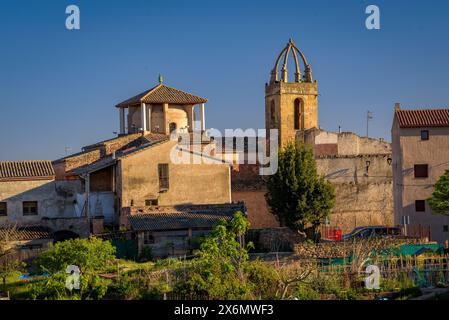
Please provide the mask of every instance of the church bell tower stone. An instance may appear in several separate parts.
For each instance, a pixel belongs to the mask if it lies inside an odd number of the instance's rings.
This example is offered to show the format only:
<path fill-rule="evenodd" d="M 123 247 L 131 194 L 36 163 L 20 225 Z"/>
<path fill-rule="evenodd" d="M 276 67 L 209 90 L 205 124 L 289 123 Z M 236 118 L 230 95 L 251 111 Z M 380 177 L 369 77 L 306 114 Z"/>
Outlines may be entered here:
<path fill-rule="evenodd" d="M 266 84 L 265 91 L 265 114 L 267 134 L 269 136 L 269 129 L 278 129 L 280 147 L 296 140 L 301 133 L 305 130 L 318 127 L 318 88 L 317 81 L 313 81 L 311 68 L 302 52 L 297 48 L 291 39 L 290 39 L 287 45 L 281 52 L 277 59 L 271 74 L 270 82 Z M 295 72 L 293 81 L 289 83 L 287 66 L 290 53 L 292 54 L 295 64 Z M 302 76 L 299 59 L 303 62 L 304 69 L 304 73 Z M 284 63 L 279 71 L 279 65 L 282 58 Z"/>

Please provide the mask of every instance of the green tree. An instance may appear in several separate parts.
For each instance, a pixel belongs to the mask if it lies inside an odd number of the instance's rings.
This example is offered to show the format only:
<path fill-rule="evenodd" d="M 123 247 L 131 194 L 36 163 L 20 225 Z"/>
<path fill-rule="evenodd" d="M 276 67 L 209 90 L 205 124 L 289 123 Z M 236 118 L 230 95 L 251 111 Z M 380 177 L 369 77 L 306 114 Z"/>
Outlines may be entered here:
<path fill-rule="evenodd" d="M 51 245 L 35 262 L 38 268 L 42 272 L 48 272 L 51 274 L 33 283 L 31 287 L 31 298 L 36 299 L 56 299 L 60 300 L 67 299 L 100 299 L 105 296 L 108 288 L 108 281 L 99 277 L 98 272 L 103 270 L 107 267 L 108 263 L 114 260 L 115 247 L 108 241 L 104 241 L 94 237 L 87 239 L 74 239 L 56 243 L 55 245 Z M 66 287 L 66 280 L 68 275 L 65 269 L 70 265 L 75 265 L 79 267 L 80 271 L 80 288 L 70 291 Z"/>
<path fill-rule="evenodd" d="M 99 270 L 106 268 L 107 263 L 115 259 L 115 248 L 109 241 L 105 241 L 91 236 L 89 239 L 73 239 L 56 243 L 55 245 L 51 245 L 48 250 L 43 253 L 36 261 L 37 266 L 39 267 L 40 271 L 54 273 L 60 271 L 64 271 L 70 265 L 75 265 L 79 267 L 81 272 Z"/>
<path fill-rule="evenodd" d="M 449 215 L 449 170 L 446 170 L 445 172 L 439 179 L 435 185 L 435 189 L 431 196 L 428 200 L 429 205 L 434 213 L 446 215 Z"/>
<path fill-rule="evenodd" d="M 308 223 L 316 229 L 328 216 L 335 202 L 335 192 L 333 186 L 326 180 L 317 174 L 316 164 L 313 153 L 310 147 L 302 143 L 291 143 L 279 151 L 278 170 L 275 174 L 268 177 L 267 184 L 268 192 L 266 196 L 269 205 L 273 213 L 278 216 L 281 225 L 286 226 L 296 231 L 304 231 Z"/>
<path fill-rule="evenodd" d="M 195 262 L 193 268 L 187 273 L 185 278 L 177 283 L 175 291 L 180 293 L 201 296 L 206 296 L 212 299 L 242 299 L 247 298 L 250 294 L 250 286 L 247 284 L 245 274 L 245 267 L 248 260 L 248 249 L 252 247 L 252 243 L 244 244 L 244 235 L 247 231 L 249 227 L 249 222 L 241 212 L 236 212 L 230 224 L 223 220 L 218 223 L 210 234 L 203 241 L 198 252 L 198 257 Z"/>

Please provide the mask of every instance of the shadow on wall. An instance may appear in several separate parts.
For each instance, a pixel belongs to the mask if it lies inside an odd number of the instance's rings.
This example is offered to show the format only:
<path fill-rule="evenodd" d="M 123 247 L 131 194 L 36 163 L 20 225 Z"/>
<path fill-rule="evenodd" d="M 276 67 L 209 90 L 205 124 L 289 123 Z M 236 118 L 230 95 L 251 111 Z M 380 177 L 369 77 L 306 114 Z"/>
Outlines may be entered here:
<path fill-rule="evenodd" d="M 13 184 L 7 183 L 0 183 L 0 201 L 7 204 L 7 216 L 0 216 L 0 224 L 12 223 L 25 224 L 37 223 L 44 217 L 52 218 L 61 217 L 76 217 L 76 207 L 77 203 L 76 196 L 80 191 L 80 181 L 52 181 L 47 183 L 40 181 L 20 181 Z M 24 209 L 24 202 L 28 202 L 28 205 L 32 208 Z M 37 202 L 37 208 L 34 207 Z M 9 194 L 14 193 L 14 195 Z"/>
<path fill-rule="evenodd" d="M 72 239 L 76 239 L 80 236 L 76 233 L 72 231 L 68 230 L 60 230 L 58 231 L 53 233 L 53 235 L 54 243 L 68 240 Z"/>

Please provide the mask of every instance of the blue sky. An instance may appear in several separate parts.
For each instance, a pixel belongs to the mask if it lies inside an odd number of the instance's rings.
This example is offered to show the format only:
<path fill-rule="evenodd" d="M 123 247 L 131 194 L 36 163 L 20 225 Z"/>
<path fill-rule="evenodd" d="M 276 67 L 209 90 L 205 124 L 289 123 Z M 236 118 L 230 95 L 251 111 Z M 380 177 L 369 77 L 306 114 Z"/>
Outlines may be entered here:
<path fill-rule="evenodd" d="M 356 0 L 300 1 L 150 1 L 48 0 L 44 1 L 2 0 L 0 6 L 0 160 L 55 159 L 65 155 L 65 147 L 70 147 L 74 153 L 83 146 L 112 136 L 119 126 L 115 104 L 156 84 L 159 72 L 164 75 L 165 84 L 209 98 L 206 113 L 207 128 L 264 128 L 264 86 L 277 55 L 291 36 L 307 57 L 319 86 L 319 124 L 324 129 L 350 131 L 365 134 L 365 116 L 368 108 L 375 116 L 370 125 L 370 135 L 389 139 L 394 102 L 401 102 L 404 108 L 445 107 L 449 104 L 449 1 L 440 0 L 426 1 L 360 1 Z M 71 4 L 79 5 L 81 13 L 81 30 L 71 32 L 65 28 L 65 7 Z M 381 11 L 381 30 L 368 31 L 365 27 L 365 8 L 370 4 L 377 4 Z"/>

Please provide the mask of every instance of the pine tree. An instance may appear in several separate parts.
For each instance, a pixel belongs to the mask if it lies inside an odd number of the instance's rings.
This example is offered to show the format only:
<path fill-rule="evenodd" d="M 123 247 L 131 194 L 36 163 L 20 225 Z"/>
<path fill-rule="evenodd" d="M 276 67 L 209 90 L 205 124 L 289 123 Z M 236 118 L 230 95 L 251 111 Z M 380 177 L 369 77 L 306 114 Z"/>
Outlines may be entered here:
<path fill-rule="evenodd" d="M 449 170 L 446 170 L 445 174 L 441 176 L 435 185 L 435 189 L 432 195 L 428 200 L 429 205 L 434 213 L 441 214 L 449 216 Z"/>
<path fill-rule="evenodd" d="M 286 226 L 296 231 L 303 231 L 309 223 L 315 230 L 328 216 L 335 202 L 335 192 L 333 186 L 326 180 L 317 174 L 316 164 L 313 153 L 309 146 L 302 143 L 295 144 L 290 142 L 284 149 L 279 151 L 278 170 L 275 174 L 268 177 L 267 182 L 268 193 L 266 195 L 267 201 L 273 214 L 277 215 L 282 226 Z"/>

